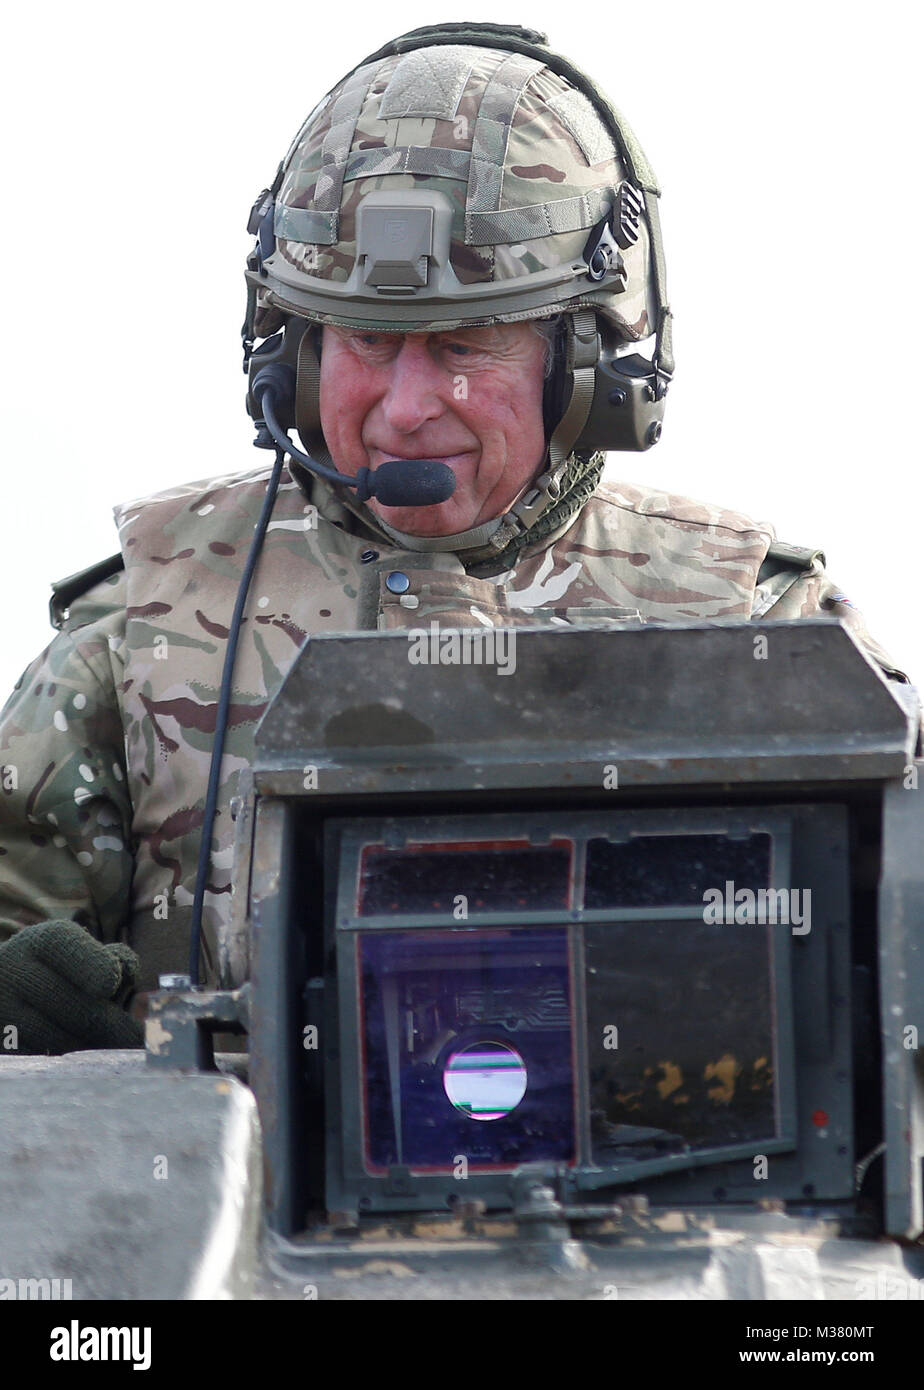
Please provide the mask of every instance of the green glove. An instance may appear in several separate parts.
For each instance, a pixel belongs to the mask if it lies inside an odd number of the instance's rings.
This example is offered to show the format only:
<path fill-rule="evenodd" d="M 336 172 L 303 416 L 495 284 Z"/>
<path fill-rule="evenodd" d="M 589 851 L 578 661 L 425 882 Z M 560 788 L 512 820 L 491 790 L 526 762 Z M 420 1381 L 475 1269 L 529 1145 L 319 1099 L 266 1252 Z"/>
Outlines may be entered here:
<path fill-rule="evenodd" d="M 125 1012 L 123 1006 L 136 985 L 140 963 L 134 951 L 123 943 L 101 944 L 83 928 L 72 921 L 48 921 L 22 928 L 0 948 L 0 1038 L 8 1025 L 15 1025 L 18 1033 L 16 1053 L 22 1054 L 59 1053 L 84 1049 L 142 1047 L 143 1026 Z"/>

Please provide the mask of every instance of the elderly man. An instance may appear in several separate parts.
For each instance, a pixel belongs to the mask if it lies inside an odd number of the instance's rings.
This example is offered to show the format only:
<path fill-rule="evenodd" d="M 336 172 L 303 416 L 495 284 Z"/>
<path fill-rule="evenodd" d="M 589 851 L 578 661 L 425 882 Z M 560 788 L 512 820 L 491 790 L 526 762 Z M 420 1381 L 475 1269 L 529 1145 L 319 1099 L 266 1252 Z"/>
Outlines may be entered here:
<path fill-rule="evenodd" d="M 161 972 L 184 969 L 202 839 L 205 978 L 215 978 L 215 934 L 228 912 L 232 887 L 232 802 L 259 720 L 307 637 L 332 631 L 578 622 L 587 619 L 842 616 L 887 673 L 903 680 L 823 570 L 821 553 L 776 544 L 771 530 L 735 512 L 627 484 L 601 485 L 604 449 L 646 449 L 657 440 L 673 365 L 654 177 L 631 131 L 590 81 L 530 32 L 479 25 L 416 31 L 374 55 L 337 85 L 305 122 L 274 182 L 254 204 L 245 349 L 250 368 L 249 407 L 265 445 L 294 425 L 301 437 L 274 498 L 226 681 L 226 711 L 219 698 L 235 603 L 267 487 L 268 469 L 195 483 L 117 508 L 120 555 L 57 587 L 53 608 L 59 635 L 22 678 L 0 722 L 0 928 L 0 1025 L 15 1024 L 23 1051 L 126 1044 L 140 1035 L 123 1006 L 133 989 L 150 990 Z M 206 788 L 217 731 L 214 823 L 206 813 Z M 450 486 L 429 492 L 434 469 Z"/>

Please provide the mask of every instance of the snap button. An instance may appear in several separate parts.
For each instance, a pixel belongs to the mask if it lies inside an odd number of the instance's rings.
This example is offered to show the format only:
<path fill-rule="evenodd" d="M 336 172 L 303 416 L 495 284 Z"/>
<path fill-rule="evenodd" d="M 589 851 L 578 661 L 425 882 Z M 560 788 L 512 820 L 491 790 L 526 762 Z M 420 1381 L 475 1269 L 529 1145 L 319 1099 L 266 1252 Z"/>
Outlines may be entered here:
<path fill-rule="evenodd" d="M 410 581 L 407 575 L 400 571 L 393 571 L 388 574 L 385 580 L 386 587 L 391 592 L 397 594 L 405 593 L 410 588 Z"/>

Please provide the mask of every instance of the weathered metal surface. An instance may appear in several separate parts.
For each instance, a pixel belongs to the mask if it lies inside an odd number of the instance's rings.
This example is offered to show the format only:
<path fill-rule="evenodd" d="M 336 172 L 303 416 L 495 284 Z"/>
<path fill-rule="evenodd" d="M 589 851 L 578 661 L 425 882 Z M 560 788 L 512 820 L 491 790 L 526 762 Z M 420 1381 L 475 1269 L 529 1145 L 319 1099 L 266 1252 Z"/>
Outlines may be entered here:
<path fill-rule="evenodd" d="M 915 1239 L 924 1231 L 924 995 L 924 762 L 909 768 L 906 777 L 886 788 L 883 809 L 883 858 L 879 892 L 880 1021 L 883 1065 L 883 1110 L 885 1153 L 885 1221 L 887 1233 Z"/>
<path fill-rule="evenodd" d="M 417 1232 L 401 1236 L 382 1225 L 360 1239 L 330 1235 L 326 1241 L 286 1241 L 268 1233 L 256 1288 L 257 1298 L 283 1298 L 417 1300 L 623 1300 L 870 1301 L 920 1298 L 924 1283 L 924 1250 L 839 1236 L 838 1222 L 829 1218 L 802 1219 L 753 1207 L 720 1212 L 672 1209 L 626 1215 L 623 1228 L 575 1237 L 523 1242 L 511 1221 L 419 1222 Z"/>
<path fill-rule="evenodd" d="M 260 1215 L 260 1145 L 255 1103 L 250 1090 L 229 1076 L 167 1074 L 146 1069 L 142 1052 L 91 1053 L 0 1062 L 0 1277 L 69 1280 L 66 1297 L 97 1300 L 246 1298 L 252 1293 Z"/>
<path fill-rule="evenodd" d="M 578 1300 L 915 1301 L 924 1290 L 924 1249 L 843 1237 L 833 1217 L 799 1218 L 756 1206 L 716 1210 L 650 1209 L 635 1196 L 556 1231 L 544 1229 L 549 1212 L 537 1212 L 533 1239 L 522 1239 L 527 1213 L 490 1218 L 476 1211 L 443 1218 L 422 1216 L 400 1229 L 383 1221 L 344 1235 L 328 1232 L 288 1241 L 268 1231 L 257 1244 L 258 1138 L 246 1090 L 221 1078 L 150 1074 L 140 1053 L 109 1052 L 5 1061 L 0 1068 L 0 1105 L 5 1123 L 0 1142 L 0 1197 L 4 1211 L 4 1238 L 0 1246 L 0 1279 L 58 1279 L 58 1297 L 90 1300 L 225 1297 L 282 1300 Z M 154 1161 L 166 1157 L 169 1167 L 164 1182 L 154 1176 Z"/>
<path fill-rule="evenodd" d="M 244 1034 L 249 1029 L 250 986 L 245 984 L 238 991 L 195 991 L 163 989 L 149 995 L 145 1032 L 146 1053 L 149 1066 L 171 1070 L 213 1070 L 215 1066 L 213 1038 L 216 1033 Z"/>
<path fill-rule="evenodd" d="M 489 1225 L 445 1247 L 436 1213 L 430 1240 L 410 1245 L 390 1235 L 376 1252 L 366 1243 L 378 1226 L 372 1212 L 356 1217 L 354 1194 L 336 1189 L 333 1203 L 350 1207 L 326 1231 L 316 1224 L 300 1237 L 299 1190 L 304 1191 L 304 1101 L 295 1061 L 296 1016 L 304 1001 L 292 941 L 319 932 L 320 901 L 292 884 L 292 843 L 304 833 L 296 816 L 358 815 L 365 796 L 422 795 L 464 792 L 466 810 L 488 815 L 497 791 L 600 792 L 603 772 L 617 766 L 620 790 L 647 788 L 664 808 L 683 806 L 686 788 L 722 795 L 737 785 L 784 797 L 797 787 L 877 798 L 876 782 L 896 782 L 914 755 L 915 709 L 874 668 L 839 621 L 758 624 L 735 622 L 640 627 L 517 630 L 515 671 L 502 678 L 492 666 L 411 664 L 407 634 L 358 634 L 310 640 L 260 727 L 251 793 L 257 821 L 249 865 L 256 948 L 253 1079 L 269 1137 L 268 1211 L 276 1255 L 295 1277 L 314 1277 L 338 1258 L 331 1296 L 416 1297 L 411 1273 L 389 1271 L 391 1260 L 431 1267 L 442 1248 L 447 1262 L 442 1296 L 465 1296 L 463 1266 L 477 1265 L 479 1288 L 493 1287 L 497 1296 L 594 1297 L 594 1269 L 625 1268 L 634 1260 L 622 1238 L 595 1242 L 589 1210 L 575 1223 L 573 1205 L 551 1188 L 549 1211 L 511 1214 L 515 1237 L 498 1239 Z M 800 1199 L 831 1183 L 818 1169 L 794 1176 L 800 1162 L 820 1153 L 816 1114 L 831 1112 L 821 1133 L 834 1161 L 852 1166 L 849 1041 L 850 978 L 845 945 L 849 912 L 845 883 L 827 906 L 821 883 L 834 856 L 848 851 L 801 835 L 794 884 L 812 883 L 818 914 L 811 945 L 799 940 L 800 1090 L 814 1099 L 801 1121 L 797 1154 L 774 1160 L 774 1178 Z M 705 1223 L 731 1222 L 735 1232 L 704 1238 L 702 1206 L 665 1253 L 661 1235 L 653 1268 L 637 1272 L 639 1297 L 822 1297 L 838 1283 L 802 1238 L 805 1222 L 780 1214 L 785 1236 L 778 1251 L 746 1212 L 726 1216 L 716 1207 Z M 343 1110 L 345 1087 L 324 1083 L 327 1172 L 335 1170 L 341 1131 L 356 1127 Z M 325 977 L 321 1035 L 336 1037 L 340 1010 L 336 994 L 352 999 L 355 985 Z M 546 1267 L 544 1293 L 523 1294 L 523 1260 Z M 844 1233 L 857 1231 L 850 1180 L 840 1191 Z M 358 1070 L 354 1043 L 341 1035 L 336 1045 L 348 1078 Z M 551 1277 L 591 1281 L 581 1293 L 547 1282 Z M 661 1180 L 656 1197 L 660 1205 L 683 1199 Z M 838 1297 L 877 1297 L 863 1292 L 864 1254 L 855 1293 L 841 1287 Z M 395 1188 L 393 1210 L 408 1206 L 407 1194 Z M 349 1269 L 350 1242 L 365 1274 Z M 824 1093 L 830 1072 L 844 1094 Z"/>
<path fill-rule="evenodd" d="M 265 1162 L 264 1186 L 267 1205 L 287 1226 L 296 1219 L 299 1167 L 295 1146 L 301 1119 L 301 1092 L 298 1075 L 302 1025 L 298 984 L 305 976 L 300 937 L 296 932 L 285 936 L 281 927 L 294 889 L 295 862 L 291 819 L 278 803 L 261 801 L 255 811 L 251 871 L 251 944 L 253 1009 L 266 1023 L 251 1036 L 251 1082 L 259 1098 Z"/>
<path fill-rule="evenodd" d="M 224 989 L 233 989 L 243 984 L 250 976 L 249 896 L 251 881 L 251 854 L 254 806 L 251 769 L 247 767 L 241 770 L 237 795 L 231 799 L 230 811 L 234 824 L 233 860 L 234 872 L 229 914 L 221 923 L 217 939 L 218 952 L 219 984 Z"/>
<path fill-rule="evenodd" d="M 798 780 L 851 780 L 896 776 L 911 756 L 915 727 L 910 712 L 838 620 L 816 619 L 759 624 L 736 621 L 611 629 L 516 629 L 515 668 L 505 676 L 493 665 L 411 664 L 408 633 L 362 633 L 310 639 L 266 715 L 257 734 L 256 782 L 263 793 L 303 794 L 305 763 L 317 768 L 317 793 L 536 786 L 534 762 L 543 763 L 543 785 L 600 788 L 602 764 L 617 764 L 621 786 Z M 766 640 L 766 659 L 755 658 L 759 639 Z"/>
<path fill-rule="evenodd" d="M 339 1011 L 335 982 L 309 953 L 307 929 L 330 869 L 305 868 L 294 816 L 337 815 L 388 814 L 388 802 L 363 803 L 362 794 L 466 792 L 468 810 L 491 808 L 495 791 L 599 790 L 603 766 L 617 764 L 620 788 L 648 788 L 660 807 L 682 806 L 685 787 L 724 796 L 735 783 L 783 799 L 810 783 L 843 801 L 884 798 L 879 948 L 886 1150 L 885 1225 L 905 1238 L 921 1230 L 924 1091 L 919 1049 L 904 1046 L 904 1027 L 923 1028 L 924 843 L 918 791 L 901 780 L 912 759 L 914 711 L 865 658 L 839 622 L 814 620 L 771 624 L 713 623 L 663 627 L 517 630 L 516 672 L 501 678 L 491 666 L 410 666 L 405 633 L 312 638 L 261 726 L 254 779 L 238 812 L 238 900 L 224 947 L 223 980 L 238 982 L 253 948 L 250 1080 L 260 1100 L 265 1148 L 252 1092 L 228 1075 L 212 1071 L 212 1034 L 251 1028 L 250 992 L 165 991 L 152 1000 L 147 1051 L 0 1060 L 0 1279 L 69 1280 L 73 1299 L 248 1297 L 265 1299 L 920 1300 L 924 1294 L 924 1249 L 879 1238 L 871 1207 L 860 1211 L 845 1188 L 837 1201 L 777 1202 L 694 1204 L 662 1183 L 650 1208 L 642 1196 L 566 1192 L 540 1183 L 501 1213 L 474 1194 L 447 1211 L 403 1216 L 346 1210 L 304 1225 L 305 1172 L 329 1166 L 344 1122 L 341 1091 L 323 1095 L 322 1057 L 303 1048 L 303 1034 L 317 1022 L 321 1038 L 336 1039 Z M 799 1063 L 803 1086 L 834 1046 L 843 1055 L 850 991 L 843 950 L 827 965 L 825 930 L 847 932 L 847 901 L 827 904 L 817 884 L 816 962 L 802 940 L 795 1013 L 807 1021 Z M 799 834 L 800 883 L 820 843 Z M 833 1105 L 830 1137 L 851 1118 L 844 1098 Z M 258 1235 L 264 1205 L 277 1229 Z M 759 636 L 767 637 L 768 661 L 754 659 Z M 840 852 L 828 833 L 826 864 Z"/>

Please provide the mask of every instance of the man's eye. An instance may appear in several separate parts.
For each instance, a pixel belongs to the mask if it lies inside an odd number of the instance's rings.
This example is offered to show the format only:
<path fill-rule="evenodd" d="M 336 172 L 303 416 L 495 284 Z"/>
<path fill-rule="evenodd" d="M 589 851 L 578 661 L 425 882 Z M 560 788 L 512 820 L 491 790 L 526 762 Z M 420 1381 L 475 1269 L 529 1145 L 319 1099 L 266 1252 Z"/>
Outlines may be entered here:
<path fill-rule="evenodd" d="M 453 354 L 461 356 L 468 355 L 473 351 L 469 345 L 457 343 L 447 343 L 448 350 Z"/>
<path fill-rule="evenodd" d="M 396 349 L 396 342 L 388 335 L 372 333 L 365 334 L 354 334 L 350 341 L 354 350 L 376 360 L 390 357 Z"/>

